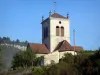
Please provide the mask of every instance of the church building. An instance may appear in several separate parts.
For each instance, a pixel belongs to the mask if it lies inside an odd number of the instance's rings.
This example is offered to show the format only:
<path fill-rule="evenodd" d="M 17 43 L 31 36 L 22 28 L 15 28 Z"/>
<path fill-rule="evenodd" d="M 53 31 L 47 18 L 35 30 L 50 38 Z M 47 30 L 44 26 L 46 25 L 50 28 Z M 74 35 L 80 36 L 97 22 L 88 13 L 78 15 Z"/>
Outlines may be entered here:
<path fill-rule="evenodd" d="M 66 53 L 71 53 L 72 55 L 77 54 L 76 51 L 79 51 L 84 49 L 80 46 L 71 46 L 70 41 L 70 22 L 69 15 L 68 13 L 66 17 L 65 17 L 57 13 L 53 13 L 53 15 L 50 11 L 49 16 L 49 17 L 45 19 L 44 18 L 42 15 L 42 23 L 41 21 L 42 27 L 42 44 L 34 43 L 29 43 L 28 46 L 29 47 L 33 50 L 32 51 L 36 53 L 38 57 L 40 56 L 44 56 L 44 59 L 42 64 L 45 65 L 47 65 L 53 62 L 57 63 L 59 62 L 59 58 L 60 60 L 64 55 Z"/>

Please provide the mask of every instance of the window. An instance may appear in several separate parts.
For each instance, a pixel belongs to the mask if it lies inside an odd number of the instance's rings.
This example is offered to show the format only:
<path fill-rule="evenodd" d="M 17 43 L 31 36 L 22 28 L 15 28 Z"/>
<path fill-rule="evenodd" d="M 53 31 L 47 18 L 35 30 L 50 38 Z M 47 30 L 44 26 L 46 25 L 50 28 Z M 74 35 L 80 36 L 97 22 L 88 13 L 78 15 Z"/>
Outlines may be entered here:
<path fill-rule="evenodd" d="M 59 24 L 61 24 L 61 21 L 59 21 Z"/>
<path fill-rule="evenodd" d="M 64 36 L 64 27 L 62 25 L 61 30 L 61 36 Z"/>
<path fill-rule="evenodd" d="M 44 27 L 44 29 L 44 40 L 45 38 L 46 32 Z"/>
<path fill-rule="evenodd" d="M 47 36 L 48 38 L 48 28 L 46 27 L 44 27 L 44 40 Z"/>
<path fill-rule="evenodd" d="M 59 36 L 59 26 L 56 26 L 56 36 Z"/>
<path fill-rule="evenodd" d="M 46 37 L 48 37 L 48 27 L 46 27 Z"/>

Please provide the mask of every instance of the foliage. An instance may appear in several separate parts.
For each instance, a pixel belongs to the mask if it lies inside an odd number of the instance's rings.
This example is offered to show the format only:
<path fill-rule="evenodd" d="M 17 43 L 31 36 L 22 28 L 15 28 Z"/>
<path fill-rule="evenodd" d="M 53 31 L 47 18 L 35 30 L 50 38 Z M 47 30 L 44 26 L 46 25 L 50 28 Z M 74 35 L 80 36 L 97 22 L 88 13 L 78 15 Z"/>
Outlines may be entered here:
<path fill-rule="evenodd" d="M 41 67 L 34 67 L 32 70 L 32 74 L 35 75 L 33 74 L 38 75 L 44 75 L 44 73 L 45 73 L 43 68 Z"/>
<path fill-rule="evenodd" d="M 61 60 L 60 58 L 60 63 L 50 66 L 46 71 L 46 75 L 100 75 L 100 50 L 94 51 L 95 53 L 92 54 L 87 51 L 88 54 L 82 53 L 79 54 L 74 56 L 70 54 L 65 54 L 65 55 Z"/>
<path fill-rule="evenodd" d="M 0 36 L 0 43 L 5 43 L 5 42 L 9 43 L 11 41 L 9 37 L 3 37 L 1 38 Z"/>
<path fill-rule="evenodd" d="M 99 65 L 100 64 L 100 50 L 95 51 L 94 53 L 87 56 L 86 55 L 82 55 L 80 60 L 80 64 L 76 64 L 79 65 L 79 68 L 77 68 L 79 71 L 80 74 L 82 74 L 82 75 L 100 75 L 100 69 L 99 70 L 100 66 Z M 82 58 L 82 56 L 84 56 L 84 58 Z M 99 64 L 98 63 L 99 63 Z"/>
<path fill-rule="evenodd" d="M 13 41 L 9 38 L 11 37 L 0 37 L 0 44 L 5 44 L 5 43 L 9 44 L 13 44 L 18 45 L 27 46 L 28 42 L 27 40 L 22 42 L 18 39 L 17 40 L 13 40 Z"/>
<path fill-rule="evenodd" d="M 65 56 L 64 57 L 60 59 L 60 62 L 56 64 L 52 64 L 47 66 L 38 66 L 36 65 L 40 65 L 40 61 L 41 61 L 43 57 L 37 58 L 35 54 L 36 53 L 32 53 L 31 49 L 27 49 L 27 51 L 22 51 L 17 54 L 16 55 L 14 58 L 16 62 L 13 63 L 16 63 L 15 68 L 20 68 L 18 69 L 25 67 L 29 67 L 33 66 L 32 71 L 32 72 L 28 74 L 23 74 L 26 75 L 100 75 L 100 50 L 93 51 L 95 52 L 91 54 L 91 50 L 90 52 L 87 51 L 81 52 L 74 56 L 71 54 L 65 54 Z"/>
<path fill-rule="evenodd" d="M 77 51 L 78 54 L 82 54 L 86 56 L 87 54 L 87 56 L 92 55 L 97 51 L 93 50 L 95 51 L 91 50 L 84 50 L 80 51 Z"/>
<path fill-rule="evenodd" d="M 2 62 L 2 52 L 1 51 L 2 51 L 0 47 L 0 70 L 1 70 Z"/>
<path fill-rule="evenodd" d="M 92 54 L 87 52 L 85 52 L 89 54 L 85 54 L 84 52 L 80 53 L 79 54 L 74 56 L 71 54 L 65 54 L 65 55 L 61 60 L 60 58 L 60 62 L 56 64 L 52 64 L 47 66 L 41 67 L 34 67 L 32 70 L 32 71 L 31 75 L 100 75 L 100 50 L 96 50 L 98 51 L 94 51 L 96 52 Z"/>
<path fill-rule="evenodd" d="M 62 61 L 63 61 L 67 63 L 74 63 L 74 56 L 70 53 L 67 53 L 63 55 L 65 56 L 59 60 Z"/>
<path fill-rule="evenodd" d="M 33 50 L 30 49 L 25 50 L 27 51 L 21 51 L 19 52 L 13 57 L 12 66 L 13 69 L 18 69 L 20 67 L 21 68 L 25 68 L 39 65 L 42 59 L 42 57 L 36 57 L 36 54 L 31 51 Z"/>
<path fill-rule="evenodd" d="M 0 72 L 4 66 L 3 61 L 2 49 L 1 45 L 0 48 Z"/>
<path fill-rule="evenodd" d="M 73 75 L 74 74 L 76 70 L 75 70 L 74 66 L 69 63 L 68 63 L 61 61 L 60 63 L 53 65 L 50 66 L 46 71 L 46 75 Z"/>

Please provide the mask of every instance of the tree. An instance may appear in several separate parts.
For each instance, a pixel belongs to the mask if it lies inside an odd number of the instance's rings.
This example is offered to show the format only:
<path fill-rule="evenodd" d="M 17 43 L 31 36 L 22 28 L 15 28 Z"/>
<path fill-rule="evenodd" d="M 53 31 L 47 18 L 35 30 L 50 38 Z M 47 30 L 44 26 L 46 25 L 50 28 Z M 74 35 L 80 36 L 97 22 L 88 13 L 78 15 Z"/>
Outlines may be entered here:
<path fill-rule="evenodd" d="M 28 41 L 26 39 L 25 44 L 28 44 Z"/>
<path fill-rule="evenodd" d="M 60 59 L 60 60 L 65 62 L 68 63 L 74 63 L 74 56 L 70 53 L 65 53 L 63 58 Z"/>
<path fill-rule="evenodd" d="M 21 51 L 18 53 L 13 57 L 12 68 L 14 68 L 14 69 L 19 67 L 24 68 L 26 68 L 32 66 L 32 62 L 35 60 L 32 61 L 32 57 L 33 55 L 36 56 L 34 54 L 32 55 L 32 53 L 28 53 L 25 51 Z M 33 58 L 34 58 L 34 57 L 33 56 Z M 35 58 L 36 58 L 37 57 L 35 57 Z"/>
<path fill-rule="evenodd" d="M 21 41 L 18 39 L 17 38 L 16 43 L 19 43 Z"/>
<path fill-rule="evenodd" d="M 35 66 L 40 65 L 41 61 L 43 57 L 37 57 L 35 53 L 34 54 L 30 48 L 29 48 L 25 51 L 21 51 L 16 54 L 13 58 L 12 64 L 12 68 L 16 69 L 17 68 L 19 67 L 24 68 Z"/>
<path fill-rule="evenodd" d="M 0 47 L 0 71 L 1 69 L 3 64 L 2 63 L 2 49 Z"/>
<path fill-rule="evenodd" d="M 28 42 L 26 39 L 25 44 L 27 47 Z"/>
<path fill-rule="evenodd" d="M 89 58 L 92 62 L 93 66 L 95 69 L 95 73 L 98 73 L 96 74 L 100 75 L 100 49 L 98 50 L 94 53 L 94 54 L 89 57 Z"/>
<path fill-rule="evenodd" d="M 33 74 L 38 75 L 44 75 L 45 71 L 44 68 L 43 68 L 39 66 L 38 67 L 34 67 L 32 70 L 32 74 L 35 75 Z"/>
<path fill-rule="evenodd" d="M 70 54 L 65 54 L 65 56 L 61 59 L 59 63 L 55 64 L 47 65 L 49 66 L 39 67 L 34 67 L 32 70 L 32 75 L 100 75 L 100 50 L 96 50 L 98 51 L 95 51 L 95 53 L 90 54 L 92 53 L 87 54 L 87 52 L 90 52 L 88 51 L 84 51 L 85 53 L 81 52 L 83 53 L 79 53 L 79 54 L 74 56 Z"/>

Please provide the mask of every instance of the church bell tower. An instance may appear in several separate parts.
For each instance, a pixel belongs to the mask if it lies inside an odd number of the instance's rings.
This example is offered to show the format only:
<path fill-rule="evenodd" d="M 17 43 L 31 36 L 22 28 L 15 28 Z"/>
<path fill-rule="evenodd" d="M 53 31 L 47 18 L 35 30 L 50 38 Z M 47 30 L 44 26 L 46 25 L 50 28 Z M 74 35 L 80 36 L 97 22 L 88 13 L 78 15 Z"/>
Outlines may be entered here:
<path fill-rule="evenodd" d="M 42 16 L 42 24 L 41 22 L 42 26 L 42 44 L 45 44 L 46 46 L 50 51 L 51 52 L 53 52 L 58 45 L 58 44 L 64 40 L 68 41 L 70 44 L 70 23 L 69 25 L 70 22 L 68 13 L 66 17 L 63 16 L 57 13 L 50 14 L 52 13 L 50 11 L 49 13 L 49 17 L 45 19 L 44 20 L 44 16 Z"/>

